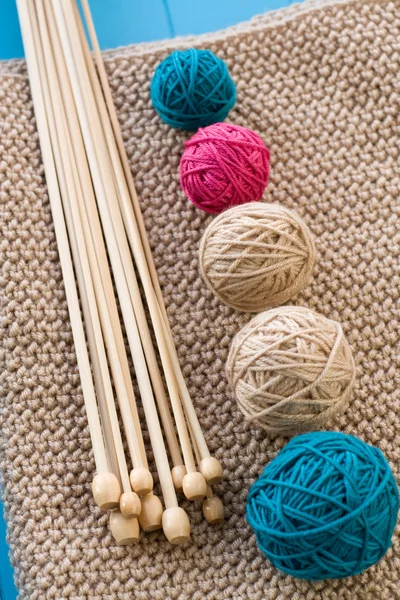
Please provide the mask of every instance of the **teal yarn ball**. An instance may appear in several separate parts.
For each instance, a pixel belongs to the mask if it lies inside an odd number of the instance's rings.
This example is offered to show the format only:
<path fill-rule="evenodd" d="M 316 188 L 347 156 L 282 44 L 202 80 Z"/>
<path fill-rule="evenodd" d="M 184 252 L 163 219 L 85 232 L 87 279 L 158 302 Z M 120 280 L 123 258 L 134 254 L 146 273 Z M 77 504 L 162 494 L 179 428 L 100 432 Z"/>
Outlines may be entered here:
<path fill-rule="evenodd" d="M 225 62 L 208 50 L 201 50 L 192 48 L 184 51 L 177 50 L 165 58 L 157 67 L 151 82 L 150 95 L 154 107 L 163 121 L 174 128 L 180 128 L 192 131 L 224 120 L 236 101 L 236 89 Z"/>
<path fill-rule="evenodd" d="M 391 545 L 391 538 L 396 524 L 399 507 L 399 494 L 396 482 L 386 459 L 380 450 L 365 443 L 356 437 L 334 432 L 314 432 L 294 437 L 267 466 L 259 479 L 252 485 L 248 494 L 246 512 L 248 522 L 254 530 L 259 547 L 273 565 L 289 575 L 308 580 L 319 580 L 352 576 L 360 573 L 381 559 Z"/>

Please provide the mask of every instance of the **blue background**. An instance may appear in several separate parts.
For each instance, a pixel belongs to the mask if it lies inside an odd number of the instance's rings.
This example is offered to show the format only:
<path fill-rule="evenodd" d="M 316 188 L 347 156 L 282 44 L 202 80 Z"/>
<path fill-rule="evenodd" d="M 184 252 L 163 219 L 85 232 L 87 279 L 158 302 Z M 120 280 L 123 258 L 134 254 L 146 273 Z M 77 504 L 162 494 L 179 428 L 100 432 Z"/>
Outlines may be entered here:
<path fill-rule="evenodd" d="M 145 41 L 150 41 L 173 37 L 179 35 L 197 34 L 220 29 L 248 19 L 257 14 L 294 4 L 294 0 L 91 0 L 90 4 L 100 44 L 103 49 Z M 23 49 L 15 4 L 15 0 L 0 0 L 0 59 L 17 58 L 24 56 Z M 0 503 L 0 600 L 15 600 L 17 595 L 12 576 L 12 571 L 8 558 L 8 550 L 5 539 L 6 528 Z"/>
<path fill-rule="evenodd" d="M 182 35 L 203 33 L 220 29 L 248 19 L 257 14 L 293 4 L 295 0 L 91 0 L 90 4 L 100 44 L 103 49 L 144 41 L 149 41 Z M 15 0 L 0 0 L 0 59 L 23 57 L 23 50 L 15 4 Z"/>

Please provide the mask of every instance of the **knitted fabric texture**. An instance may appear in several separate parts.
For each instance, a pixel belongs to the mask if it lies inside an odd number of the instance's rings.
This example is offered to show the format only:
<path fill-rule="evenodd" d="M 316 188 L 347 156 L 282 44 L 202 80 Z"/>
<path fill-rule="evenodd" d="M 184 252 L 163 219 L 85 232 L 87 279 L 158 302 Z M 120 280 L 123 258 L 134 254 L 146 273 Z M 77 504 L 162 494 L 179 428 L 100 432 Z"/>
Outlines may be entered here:
<path fill-rule="evenodd" d="M 380 450 L 365 443 L 356 437 L 334 432 L 315 432 L 295 437 L 266 468 L 260 478 L 251 487 L 247 501 L 247 519 L 255 531 L 260 548 L 273 564 L 290 575 L 311 580 L 346 577 L 360 573 L 381 559 L 391 545 L 391 540 L 398 516 L 399 496 L 397 485 L 386 459 Z"/>
<path fill-rule="evenodd" d="M 224 120 L 235 103 L 236 99 L 236 89 L 225 62 L 216 56 L 211 51 L 191 48 L 184 51 L 178 50 L 169 55 L 158 65 L 151 82 L 151 97 L 153 105 L 165 123 L 175 128 L 194 130 Z"/>
<path fill-rule="evenodd" d="M 340 324 L 304 307 L 287 306 L 270 310 L 258 315 L 236 334 L 233 340 L 226 367 L 227 377 L 238 401 L 239 407 L 247 419 L 264 428 L 270 434 L 287 435 L 300 433 L 327 426 L 332 420 L 346 408 L 355 382 L 356 369 L 350 348 L 345 338 Z"/>
<path fill-rule="evenodd" d="M 180 188 L 178 166 L 187 133 L 163 125 L 152 106 L 148 89 L 157 64 L 176 48 L 206 47 L 225 60 L 237 86 L 238 100 L 229 117 L 236 123 L 256 131 L 271 144 L 272 170 L 265 200 L 294 209 L 306 222 L 318 243 L 318 256 L 313 278 L 296 302 L 341 323 L 360 369 L 350 409 L 336 420 L 337 427 L 381 448 L 399 476 L 400 393 L 396 369 L 400 331 L 400 270 L 398 53 L 400 19 L 398 2 L 361 1 L 332 4 L 306 3 L 257 18 L 223 33 L 128 48 L 106 54 L 106 64 L 126 145 L 184 375 L 212 454 L 221 459 L 226 477 L 215 489 L 226 507 L 226 523 L 213 527 L 206 523 L 196 503 L 184 503 L 192 524 L 192 541 L 183 548 L 169 546 L 161 531 L 144 537 L 135 547 L 117 548 L 108 529 L 108 516 L 95 508 L 90 487 L 95 471 L 58 257 L 26 71 L 23 62 L 0 63 L 0 264 L 1 268 L 0 343 L 0 465 L 3 478 L 2 494 L 8 525 L 8 539 L 21 600 L 232 600 L 399 600 L 400 559 L 398 535 L 385 558 L 362 575 L 351 579 L 310 583 L 281 574 L 265 560 L 245 519 L 245 505 L 249 487 L 288 439 L 269 437 L 263 429 L 247 425 L 226 382 L 225 365 L 232 338 L 251 317 L 222 305 L 201 279 L 198 261 L 199 242 L 211 218 L 190 204 Z"/>
<path fill-rule="evenodd" d="M 222 302 L 238 310 L 259 312 L 271 307 L 280 305 L 292 298 L 307 284 L 315 264 L 316 252 L 312 235 L 307 225 L 295 212 L 278 205 L 262 203 L 249 203 L 224 212 L 210 223 L 204 234 L 200 245 L 199 258 L 200 266 L 203 277 L 208 286 Z"/>
<path fill-rule="evenodd" d="M 183 190 L 192 202 L 199 208 L 211 213 L 219 213 L 230 207 L 248 202 L 260 200 L 268 181 L 269 175 L 269 162 L 270 154 L 263 141 L 258 134 L 244 127 L 223 123 L 219 123 L 199 130 L 189 141 L 185 142 L 185 149 L 180 164 L 180 179 Z"/>

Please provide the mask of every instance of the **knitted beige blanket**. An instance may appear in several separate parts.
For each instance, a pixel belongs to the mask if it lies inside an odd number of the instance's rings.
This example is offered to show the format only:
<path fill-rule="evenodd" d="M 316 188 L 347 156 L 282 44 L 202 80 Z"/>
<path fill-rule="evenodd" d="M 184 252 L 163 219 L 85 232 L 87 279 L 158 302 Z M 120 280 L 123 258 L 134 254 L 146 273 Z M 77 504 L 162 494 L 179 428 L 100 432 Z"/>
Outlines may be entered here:
<path fill-rule="evenodd" d="M 230 120 L 258 131 L 272 151 L 271 179 L 263 199 L 295 209 L 304 218 L 316 237 L 318 261 L 314 279 L 298 302 L 342 322 L 358 364 L 358 385 L 347 413 L 331 425 L 381 447 L 397 475 L 400 467 L 399 341 L 400 197 L 400 2 L 349 1 L 309 2 L 264 16 L 217 34 L 128 48 L 106 53 L 108 72 L 183 369 L 212 453 L 222 461 L 227 476 L 217 490 L 226 507 L 226 523 L 215 528 L 205 523 L 198 505 L 185 503 L 193 527 L 192 541 L 183 547 L 170 547 L 161 532 L 146 536 L 133 548 L 116 547 L 108 530 L 108 517 L 95 507 L 90 490 L 94 465 L 29 90 L 24 63 L 16 61 L 0 65 L 0 150 L 1 380 L 0 417 L 3 493 L 13 565 L 21 599 L 32 600 L 228 600 L 393 600 L 400 597 L 400 539 L 380 563 L 358 577 L 314 583 L 294 579 L 273 569 L 260 552 L 245 519 L 245 501 L 249 486 L 287 440 L 270 438 L 244 422 L 227 386 L 224 369 L 231 338 L 250 317 L 224 307 L 200 279 L 197 254 L 200 237 L 210 219 L 187 201 L 179 186 L 178 165 L 187 133 L 174 130 L 160 122 L 149 101 L 149 82 L 156 64 L 174 47 L 206 46 L 226 60 L 239 92 Z"/>

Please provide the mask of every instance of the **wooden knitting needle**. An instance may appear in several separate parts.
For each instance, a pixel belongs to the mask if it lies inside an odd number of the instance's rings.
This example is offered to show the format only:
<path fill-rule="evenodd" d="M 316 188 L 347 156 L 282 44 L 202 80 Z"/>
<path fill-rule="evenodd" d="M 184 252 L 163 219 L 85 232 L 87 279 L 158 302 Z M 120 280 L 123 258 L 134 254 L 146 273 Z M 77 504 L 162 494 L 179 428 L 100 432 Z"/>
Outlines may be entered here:
<path fill-rule="evenodd" d="M 183 479 L 186 474 L 186 468 L 183 463 L 178 441 L 163 384 L 144 309 L 136 279 L 131 272 L 131 276 L 128 279 L 136 317 L 150 375 L 157 403 L 172 462 L 174 466 L 172 470 L 172 475 L 176 491 L 180 491 L 182 488 Z M 82 22 L 77 18 L 77 24 L 79 31 L 90 78 L 97 99 L 101 96 L 101 91 L 88 46 L 84 34 Z M 102 118 L 108 119 L 108 115 L 104 103 L 99 106 L 100 110 L 103 108 Z M 74 3 L 75 15 L 77 17 L 77 7 Z"/>
<path fill-rule="evenodd" d="M 105 267 L 108 261 L 102 236 L 101 227 L 95 203 L 87 161 L 73 99 L 55 22 L 53 12 L 50 5 L 46 4 L 46 10 L 57 61 L 58 70 L 61 75 L 62 89 L 69 120 L 69 126 L 74 133 L 73 138 L 73 145 L 77 157 L 75 174 L 79 174 L 85 188 L 85 197 L 92 207 L 90 225 L 92 229 L 95 251 L 100 263 Z M 148 472 L 145 450 L 140 430 L 140 426 L 133 394 L 131 379 L 114 294 L 109 268 L 102 268 L 103 283 L 107 296 L 107 302 L 111 315 L 120 360 L 124 373 L 128 401 L 131 407 L 132 416 L 136 430 L 139 429 L 137 436 L 140 442 L 140 450 L 142 458 L 142 463 Z M 163 508 L 160 499 L 155 495 L 150 493 L 142 497 L 142 508 L 139 519 L 141 527 L 146 531 L 152 531 L 161 528 Z M 140 469 L 136 468 L 131 472 L 131 479 L 135 488 L 139 489 L 138 484 Z M 81 209 L 83 213 L 83 220 L 87 224 L 86 208 L 81 200 Z M 113 536 L 117 539 L 122 535 L 117 525 Z M 121 518 L 115 522 L 116 516 L 112 516 L 110 525 L 117 523 L 122 526 Z M 89 244 L 92 244 L 87 225 L 86 229 Z"/>
<path fill-rule="evenodd" d="M 91 257 L 91 267 L 96 289 L 98 303 L 105 334 L 119 402 L 129 448 L 134 467 L 131 477 L 131 482 L 135 491 L 140 494 L 147 494 L 152 488 L 152 478 L 143 459 L 144 447 L 135 401 L 129 402 L 133 394 L 132 383 L 121 375 L 121 365 L 126 363 L 126 368 L 129 372 L 126 354 L 124 358 L 115 352 L 115 347 L 123 343 L 118 317 L 113 321 L 114 329 L 110 323 L 110 316 L 108 311 L 118 314 L 113 291 L 105 301 L 102 283 L 109 281 L 108 286 L 112 288 L 111 278 L 107 266 L 107 261 L 103 262 L 102 278 L 99 274 L 99 267 L 96 253 L 99 248 L 94 249 L 92 240 L 88 231 L 88 218 L 84 209 L 83 197 L 88 201 L 95 203 L 90 175 L 87 167 L 86 158 L 75 111 L 59 41 L 54 23 L 54 17 L 50 6 L 47 2 L 45 6 L 59 75 L 67 114 L 69 127 L 72 133 L 71 137 L 76 159 L 73 172 L 78 193 L 81 215 L 88 253 Z M 75 175 L 79 172 L 79 178 Z M 119 333 L 119 338 L 115 341 Z"/>
<path fill-rule="evenodd" d="M 115 139 L 125 175 L 124 181 L 128 188 L 128 197 L 124 194 L 120 194 L 121 207 L 128 236 L 137 264 L 148 302 L 149 302 L 148 293 L 152 289 L 156 296 L 158 307 L 167 334 L 165 338 L 182 401 L 197 442 L 201 457 L 200 469 L 208 483 L 217 483 L 222 477 L 222 469 L 220 463 L 215 458 L 211 457 L 185 382 L 181 371 L 168 320 L 148 239 L 125 149 L 111 93 L 92 18 L 87 0 L 82 0 L 82 5 L 89 34 L 96 60 L 101 83 L 106 103 L 114 132 Z M 162 326 L 155 313 L 155 304 L 152 316 L 153 324 L 157 336 L 157 329 Z M 140 269 L 141 258 L 147 266 L 147 270 Z M 142 242 L 136 246 L 137 235 Z M 138 258 L 138 251 L 142 256 Z"/>
<path fill-rule="evenodd" d="M 30 5 L 31 22 L 36 43 L 39 69 L 41 77 L 51 137 L 69 236 L 79 287 L 96 387 L 109 459 L 115 454 L 117 461 L 117 471 L 121 478 L 123 493 L 120 499 L 121 512 L 125 518 L 134 518 L 140 514 L 141 508 L 139 497 L 131 489 L 115 404 L 97 307 L 96 300 L 79 212 L 77 193 L 82 193 L 76 177 L 76 167 L 57 74 L 42 0 L 36 0 L 36 17 L 33 5 Z M 61 143 L 65 143 L 66 151 L 61 153 Z"/>
<path fill-rule="evenodd" d="M 112 204 L 114 211 L 112 218 L 116 228 L 119 232 L 118 236 L 119 246 L 126 274 L 130 294 L 138 323 L 141 327 L 140 332 L 144 349 L 147 353 L 149 370 L 153 377 L 153 383 L 162 383 L 158 370 L 153 348 L 142 303 L 134 269 L 121 217 L 116 204 Z M 196 470 L 184 419 L 177 392 L 175 388 L 175 397 L 174 414 L 176 418 L 178 433 L 182 444 L 186 467 L 189 475 L 185 476 L 183 485 L 186 496 L 190 499 L 198 499 L 204 496 L 206 492 L 206 487 L 204 479 Z M 112 166 L 117 174 L 116 180 L 118 184 L 118 170 L 123 179 L 123 173 L 108 117 L 101 91 L 86 42 L 85 37 L 83 46 L 87 48 L 86 56 L 90 56 L 89 67 L 89 76 L 91 74 L 96 100 L 102 100 L 99 104 L 100 115 L 107 120 L 103 124 L 109 146 L 114 149 L 114 160 Z M 164 412 L 164 416 L 169 418 L 170 423 L 167 423 L 171 432 L 174 432 L 164 392 L 158 399 L 160 408 Z M 182 479 L 182 467 L 178 462 L 178 467 L 173 470 L 176 485 L 180 487 Z M 177 448 L 175 435 L 175 440 L 170 440 L 171 448 Z M 171 389 L 171 382 L 167 377 L 167 384 Z M 177 475 L 181 475 L 180 479 Z"/>
<path fill-rule="evenodd" d="M 186 473 L 181 454 L 178 441 L 163 384 L 150 332 L 136 279 L 135 277 L 132 281 L 132 294 L 135 313 L 145 354 L 158 407 L 173 465 L 172 474 L 176 489 L 182 489 L 182 478 Z M 101 91 L 94 65 L 86 39 L 82 21 L 81 21 L 77 5 L 74 2 L 74 12 L 87 67 L 90 79 L 96 99 L 101 95 Z M 109 118 L 103 102 L 99 107 L 101 118 Z"/>
<path fill-rule="evenodd" d="M 99 358 L 93 354 L 94 342 L 94 333 L 91 319 L 87 322 L 87 318 L 90 314 L 87 309 L 87 296 L 82 299 L 82 295 L 87 293 L 82 287 L 82 271 L 76 263 L 78 255 L 76 237 L 70 232 L 71 226 L 71 216 L 64 208 L 69 235 L 75 270 L 77 274 L 79 289 L 84 308 L 85 322 L 94 374 L 95 386 L 100 412 L 100 418 L 104 434 L 104 440 L 109 471 L 115 474 L 121 483 L 115 446 L 113 442 L 111 426 L 105 403 L 105 388 L 102 380 L 99 376 Z M 55 124 L 52 104 L 50 100 L 48 83 L 44 57 L 45 45 L 39 34 L 38 23 L 33 5 L 29 2 L 28 8 L 36 51 L 47 117 L 49 126 L 49 130 L 62 199 L 66 199 L 68 192 L 61 157 L 58 136 Z"/>
<path fill-rule="evenodd" d="M 49 44 L 41 0 L 37 0 L 37 20 L 33 4 L 29 2 L 30 17 L 37 55 L 49 129 L 69 236 L 84 314 L 89 346 L 93 367 L 96 391 L 97 391 L 109 466 L 115 453 L 117 460 L 117 471 L 112 469 L 114 473 L 120 473 L 124 491 L 124 506 L 132 505 L 132 497 L 136 508 L 140 508 L 140 500 L 131 491 L 116 413 L 114 422 L 110 422 L 109 403 L 114 407 L 112 391 L 98 317 L 93 289 L 84 247 L 82 249 L 82 235 L 79 231 L 76 221 L 77 210 L 74 185 L 68 151 L 62 155 L 60 149 L 60 140 L 68 142 L 68 131 L 65 126 L 65 117 L 59 94 L 57 77 L 52 59 L 52 52 Z M 48 80 L 52 81 L 51 95 Z M 125 472 L 121 466 L 125 465 Z M 86 277 L 84 274 L 86 266 Z"/>
<path fill-rule="evenodd" d="M 54 3 L 56 18 L 63 47 L 86 148 L 88 156 L 104 229 L 119 295 L 122 311 L 126 320 L 128 339 L 136 369 L 136 373 L 143 400 L 143 404 L 161 484 L 167 509 L 163 516 L 163 529 L 171 543 L 180 543 L 189 537 L 190 528 L 186 513 L 178 507 L 163 440 L 146 365 L 122 264 L 109 206 L 108 201 L 112 204 L 115 193 L 113 174 L 108 163 L 108 155 L 97 113 L 93 109 L 95 105 L 79 43 L 79 38 L 70 3 L 56 1 Z"/>
<path fill-rule="evenodd" d="M 179 393 L 168 355 L 168 349 L 162 329 L 162 323 L 159 313 L 157 303 L 150 280 L 147 280 L 148 285 L 145 291 L 152 319 L 157 318 L 155 331 L 170 397 L 187 473 L 184 477 L 182 485 L 187 499 L 196 500 L 206 496 L 206 485 L 203 476 L 197 472 L 184 417 L 179 397 Z M 119 198 L 124 197 L 125 201 L 130 203 L 129 194 L 109 118 L 99 84 L 85 39 L 82 45 L 87 48 L 86 57 L 89 64 L 89 73 L 92 77 L 92 84 L 108 145 L 118 188 Z M 147 325 L 133 266 L 128 246 L 120 244 L 120 250 L 123 257 L 133 303 L 139 323 L 146 324 L 146 332 L 141 331 L 142 341 L 151 344 L 151 340 Z M 117 237 L 121 242 L 124 238 L 124 225 L 120 214 L 117 210 L 114 214 L 115 228 L 122 233 Z M 134 255 L 140 272 L 147 271 L 144 255 L 135 251 Z M 140 246 L 139 233 L 136 229 L 136 238 Z M 161 400 L 161 407 L 166 400 L 165 396 Z"/>
<path fill-rule="evenodd" d="M 90 266 L 96 289 L 96 298 L 100 312 L 103 331 L 106 340 L 111 368 L 124 423 L 124 427 L 127 434 L 127 439 L 131 441 L 131 445 L 135 467 L 131 475 L 132 488 L 140 495 L 144 495 L 152 491 L 153 481 L 147 467 L 147 462 L 144 455 L 144 448 L 137 409 L 133 394 L 131 382 L 125 378 L 121 362 L 122 351 L 118 352 L 118 348 L 123 344 L 123 340 L 119 322 L 113 325 L 109 312 L 110 307 L 117 311 L 114 297 L 108 296 L 109 302 L 104 291 L 103 283 L 108 266 L 105 262 L 101 268 L 91 234 L 89 220 L 95 218 L 93 213 L 87 214 L 82 193 L 79 206 L 85 238 L 90 258 Z M 128 370 L 126 354 L 124 352 L 123 360 Z M 117 336 L 119 340 L 117 344 Z"/>
<path fill-rule="evenodd" d="M 131 519 L 136 514 L 140 514 L 140 518 L 144 525 L 145 531 L 153 531 L 161 527 L 161 521 L 163 509 L 160 501 L 158 497 L 152 494 L 143 497 L 143 508 L 142 512 L 133 506 L 131 499 L 134 495 L 131 491 L 131 494 L 122 494 L 120 504 L 121 513 L 115 511 L 110 517 L 110 526 L 112 533 L 118 544 L 124 545 L 137 541 L 139 537 L 139 528 L 136 520 Z M 126 364 L 128 371 L 128 390 L 131 385 L 129 371 L 125 351 L 124 349 L 121 359 L 122 364 Z M 143 464 L 147 465 L 143 443 L 141 446 Z M 86 158 L 83 153 L 79 153 L 80 163 L 81 167 L 85 162 Z M 79 171 L 75 162 L 73 173 L 76 179 Z M 116 308 L 114 297 L 108 306 Z M 75 180 L 76 188 L 81 191 L 79 181 Z M 125 487 L 130 484 L 126 474 L 125 479 L 126 483 Z M 52 31 L 56 36 L 56 30 L 53 23 Z M 116 316 L 117 324 L 120 330 L 118 314 Z M 71 153 L 70 139 L 67 139 Z M 113 295 L 111 280 L 110 278 L 111 294 Z M 78 131 L 79 135 L 76 140 L 80 139 L 80 132 Z M 60 67 L 60 73 L 65 72 Z M 73 106 L 73 102 L 70 102 L 70 106 Z M 101 244 L 98 251 L 101 252 Z M 106 258 L 103 264 L 107 264 Z M 81 199 L 81 209 L 83 204 Z M 123 345 L 122 333 L 121 340 Z M 87 195 L 88 189 L 85 190 Z M 125 472 L 127 472 L 125 464 Z M 78 151 L 80 147 L 78 144 Z"/>
<path fill-rule="evenodd" d="M 224 521 L 224 507 L 221 499 L 213 494 L 212 487 L 209 485 L 207 485 L 207 498 L 203 501 L 202 508 L 205 519 L 211 524 L 219 524 Z M 200 454 L 197 445 L 196 441 L 194 437 L 193 432 L 189 423 L 189 430 L 193 445 L 194 450 L 196 457 L 198 464 L 201 460 Z"/>
<path fill-rule="evenodd" d="M 58 247 L 73 335 L 88 422 L 92 443 L 97 472 L 93 484 L 93 491 L 96 503 L 103 509 L 113 508 L 118 505 L 121 492 L 119 482 L 115 475 L 109 472 L 106 454 L 96 400 L 80 309 L 68 239 L 64 218 L 57 175 L 51 145 L 45 106 L 41 84 L 36 51 L 29 14 L 28 6 L 25 0 L 18 0 L 17 6 L 24 46 L 31 89 L 42 155 Z"/>

